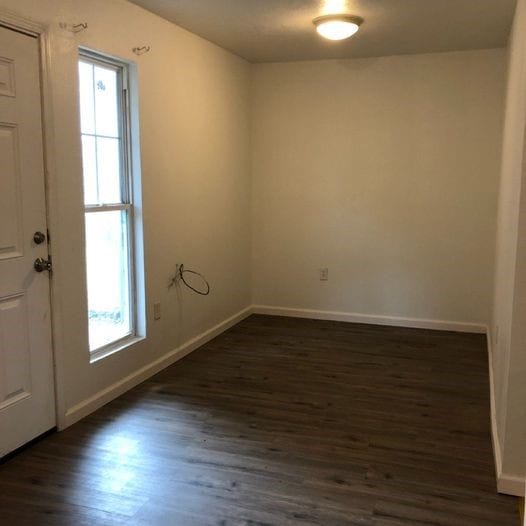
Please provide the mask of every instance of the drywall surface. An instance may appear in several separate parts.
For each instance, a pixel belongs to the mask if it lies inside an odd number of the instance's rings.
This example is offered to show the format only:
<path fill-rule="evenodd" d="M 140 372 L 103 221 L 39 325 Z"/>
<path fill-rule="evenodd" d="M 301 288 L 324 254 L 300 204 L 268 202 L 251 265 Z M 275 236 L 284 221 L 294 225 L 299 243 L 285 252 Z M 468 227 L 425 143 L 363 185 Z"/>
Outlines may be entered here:
<path fill-rule="evenodd" d="M 58 312 L 59 338 L 55 343 L 59 373 L 60 418 L 72 408 L 250 305 L 250 179 L 249 134 L 250 67 L 247 62 L 124 0 L 0 0 L 0 7 L 48 26 L 50 37 L 50 72 L 52 99 L 46 112 L 53 122 L 53 159 L 49 179 L 56 291 L 54 302 Z M 136 62 L 139 89 L 143 194 L 141 213 L 144 221 L 147 315 L 147 340 L 90 365 L 88 348 L 83 235 L 82 177 L 77 80 L 77 54 L 79 45 Z M 213 291 L 209 297 L 196 296 L 186 290 L 168 290 L 168 281 L 178 261 L 207 275 Z M 87 21 L 88 29 L 75 35 L 59 28 L 60 21 L 71 25 Z M 162 319 L 154 322 L 152 305 L 161 300 Z M 137 58 L 132 47 L 150 45 L 151 52 Z"/>
<path fill-rule="evenodd" d="M 524 154 L 526 115 L 526 36 L 524 29 L 526 22 L 526 1 L 519 0 L 515 20 L 510 39 L 508 76 L 498 217 L 494 306 L 492 325 L 493 371 L 495 382 L 495 402 L 498 434 L 496 441 L 500 450 L 503 475 L 522 478 L 526 476 L 526 277 L 526 204 Z"/>
<path fill-rule="evenodd" d="M 497 186 L 500 158 L 505 60 L 505 50 L 480 51 L 364 59 L 254 65 L 252 130 L 253 212 L 253 301 L 260 305 L 433 320 L 486 323 L 489 318 L 492 285 Z M 329 281 L 319 281 L 320 267 L 329 267 Z"/>

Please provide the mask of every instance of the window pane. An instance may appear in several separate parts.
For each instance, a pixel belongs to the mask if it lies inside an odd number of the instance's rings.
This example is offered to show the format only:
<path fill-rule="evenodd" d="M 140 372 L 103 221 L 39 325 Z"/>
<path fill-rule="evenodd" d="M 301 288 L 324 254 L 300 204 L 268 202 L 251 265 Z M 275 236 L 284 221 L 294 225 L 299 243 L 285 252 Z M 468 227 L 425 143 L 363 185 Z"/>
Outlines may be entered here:
<path fill-rule="evenodd" d="M 102 204 L 113 204 L 121 202 L 121 180 L 120 139 L 105 138 L 97 137 L 97 159 L 99 192 L 99 202 Z"/>
<path fill-rule="evenodd" d="M 94 84 L 93 81 L 94 69 L 91 64 L 81 61 L 79 64 L 79 86 L 80 98 L 81 120 L 81 133 L 95 133 L 95 100 L 93 88 Z"/>
<path fill-rule="evenodd" d="M 97 164 L 95 144 L 95 137 L 83 134 L 82 139 L 83 176 L 84 184 L 84 201 L 86 205 L 94 204 L 98 204 L 97 187 Z"/>
<path fill-rule="evenodd" d="M 129 261 L 129 255 L 127 224 L 128 211 L 111 211 L 86 213 L 86 246 L 90 350 L 92 351 L 128 335 L 133 331 L 130 316 Z"/>
<path fill-rule="evenodd" d="M 119 103 L 117 95 L 117 84 L 118 76 L 116 70 L 105 68 L 101 66 L 94 66 L 95 104 L 96 128 L 96 135 L 101 135 L 115 137 L 119 137 Z"/>

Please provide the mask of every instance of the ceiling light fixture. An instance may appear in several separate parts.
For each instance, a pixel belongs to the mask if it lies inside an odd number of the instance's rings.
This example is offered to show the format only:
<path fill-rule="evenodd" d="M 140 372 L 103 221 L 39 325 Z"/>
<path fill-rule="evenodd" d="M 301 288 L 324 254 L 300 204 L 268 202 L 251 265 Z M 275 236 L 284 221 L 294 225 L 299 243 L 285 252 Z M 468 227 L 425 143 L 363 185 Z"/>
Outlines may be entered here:
<path fill-rule="evenodd" d="M 364 20 L 360 17 L 352 15 L 342 14 L 334 14 L 317 17 L 313 21 L 317 31 L 322 36 L 330 40 L 341 40 L 349 38 L 357 32 Z"/>

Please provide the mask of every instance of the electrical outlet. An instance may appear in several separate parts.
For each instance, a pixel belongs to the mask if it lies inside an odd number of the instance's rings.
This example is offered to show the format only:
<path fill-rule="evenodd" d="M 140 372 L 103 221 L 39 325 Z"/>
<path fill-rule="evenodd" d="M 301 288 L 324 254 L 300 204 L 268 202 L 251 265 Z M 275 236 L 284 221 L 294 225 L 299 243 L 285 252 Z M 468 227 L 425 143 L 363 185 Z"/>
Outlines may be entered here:
<path fill-rule="evenodd" d="M 161 304 L 160 302 L 156 302 L 153 306 L 154 312 L 154 318 L 155 320 L 159 320 L 161 317 Z"/>
<path fill-rule="evenodd" d="M 324 267 L 326 268 L 320 268 L 320 281 L 328 281 L 329 278 L 328 273 L 328 268 Z"/>

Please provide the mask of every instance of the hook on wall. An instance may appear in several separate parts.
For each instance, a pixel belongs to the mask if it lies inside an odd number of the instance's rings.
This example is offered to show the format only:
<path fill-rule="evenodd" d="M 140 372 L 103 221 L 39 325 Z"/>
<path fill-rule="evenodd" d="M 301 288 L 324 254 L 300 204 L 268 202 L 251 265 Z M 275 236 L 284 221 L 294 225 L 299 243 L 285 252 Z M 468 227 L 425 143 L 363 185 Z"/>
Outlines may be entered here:
<path fill-rule="evenodd" d="M 141 46 L 139 47 L 134 47 L 132 50 L 135 54 L 139 56 L 149 52 L 151 49 L 151 47 L 149 46 Z"/>
<path fill-rule="evenodd" d="M 69 24 L 64 22 L 60 22 L 59 24 L 60 28 L 70 32 L 73 33 L 78 33 L 87 29 L 89 25 L 85 22 L 80 23 L 76 24 Z"/>

